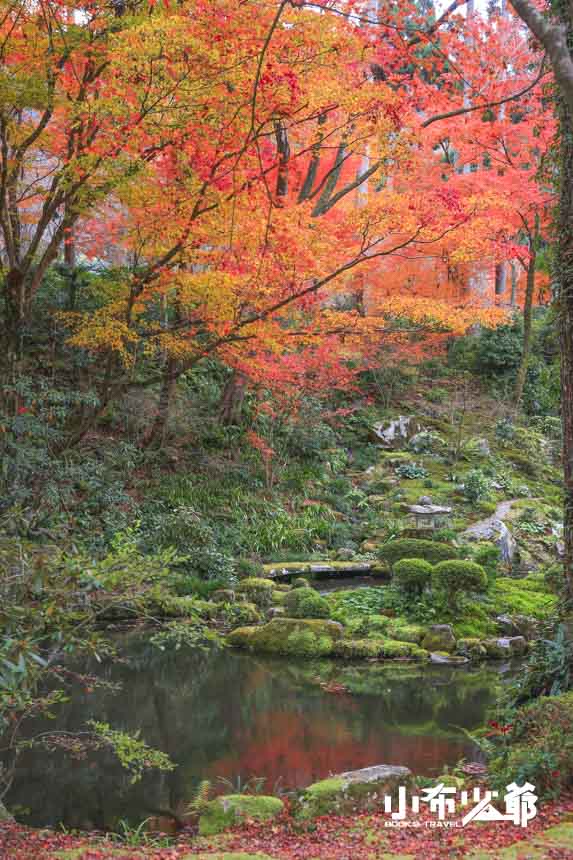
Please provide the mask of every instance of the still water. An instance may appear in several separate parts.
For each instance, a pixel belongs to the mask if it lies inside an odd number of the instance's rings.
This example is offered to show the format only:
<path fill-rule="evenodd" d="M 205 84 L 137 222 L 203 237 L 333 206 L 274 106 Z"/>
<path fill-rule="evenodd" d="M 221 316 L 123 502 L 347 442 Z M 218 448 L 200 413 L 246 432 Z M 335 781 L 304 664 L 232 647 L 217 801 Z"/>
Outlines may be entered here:
<path fill-rule="evenodd" d="M 110 754 L 92 753 L 79 762 L 59 752 L 28 751 L 23 755 L 7 804 L 29 810 L 26 821 L 35 825 L 113 828 L 121 817 L 136 821 L 166 809 L 182 812 L 201 779 L 224 777 L 236 784 L 254 776 L 266 778 L 266 789 L 302 787 L 331 773 L 378 764 L 406 765 L 419 774 L 433 775 L 462 758 L 475 759 L 478 753 L 459 728 L 478 728 L 500 685 L 512 674 L 507 667 L 489 665 L 468 668 L 432 667 L 409 664 L 347 664 L 331 661 L 306 662 L 255 657 L 224 650 L 210 653 L 161 653 L 138 634 L 125 642 L 124 661 L 85 668 L 121 684 L 121 692 L 78 692 L 58 712 L 57 720 L 35 725 L 32 734 L 46 729 L 74 732 L 92 718 L 132 732 L 139 730 L 145 742 L 168 753 L 178 767 L 171 773 L 149 773 L 134 787 Z M 344 684 L 345 692 L 327 692 L 324 685 Z"/>

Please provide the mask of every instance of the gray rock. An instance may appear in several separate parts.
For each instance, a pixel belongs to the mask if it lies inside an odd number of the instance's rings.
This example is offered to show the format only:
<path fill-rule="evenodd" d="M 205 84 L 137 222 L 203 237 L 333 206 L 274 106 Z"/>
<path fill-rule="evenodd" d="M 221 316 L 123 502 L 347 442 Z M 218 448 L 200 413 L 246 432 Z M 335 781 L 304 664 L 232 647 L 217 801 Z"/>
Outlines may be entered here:
<path fill-rule="evenodd" d="M 453 508 L 430 504 L 419 504 L 417 505 L 407 505 L 406 507 L 409 513 L 425 516 L 434 516 L 442 514 L 444 515 L 452 512 Z"/>
<path fill-rule="evenodd" d="M 297 816 L 307 819 L 330 813 L 345 814 L 366 810 L 372 810 L 380 807 L 386 795 L 396 796 L 401 785 L 409 789 L 413 784 L 412 772 L 407 767 L 384 765 L 378 765 L 335 775 L 310 786 L 303 793 Z"/>
<path fill-rule="evenodd" d="M 442 625 L 431 625 L 420 646 L 431 652 L 445 652 L 450 653 L 455 650 L 456 640 L 451 625 L 446 624 Z"/>
<path fill-rule="evenodd" d="M 411 416 L 401 416 L 389 422 L 382 422 L 374 426 L 372 429 L 375 436 L 384 446 L 390 448 L 395 447 L 399 447 L 403 442 L 407 442 L 411 437 L 415 435 L 418 429 L 418 424 Z"/>
<path fill-rule="evenodd" d="M 515 615 L 504 614 L 497 617 L 496 620 L 501 633 L 510 637 L 523 637 L 528 640 L 537 638 L 539 631 L 539 624 L 537 620 L 530 616 L 517 614 Z"/>
<path fill-rule="evenodd" d="M 342 547 L 336 551 L 336 558 L 340 560 L 349 560 L 353 558 L 355 554 L 354 550 L 349 547 Z"/>
<path fill-rule="evenodd" d="M 424 506 L 431 505 L 433 504 L 432 499 L 430 496 L 421 496 L 418 501 L 418 504 Z"/>
<path fill-rule="evenodd" d="M 487 656 L 493 659 L 505 659 L 524 655 L 527 650 L 527 640 L 522 636 L 516 636 L 512 637 L 506 637 L 487 639 L 482 643 L 486 649 Z"/>
<path fill-rule="evenodd" d="M 488 457 L 490 456 L 491 452 L 490 446 L 488 440 L 485 438 L 480 438 L 476 440 L 476 450 L 481 456 Z"/>
<path fill-rule="evenodd" d="M 500 521 L 500 532 L 498 540 L 498 545 L 500 550 L 502 562 L 508 565 L 512 564 L 517 554 L 518 550 L 517 544 L 512 534 L 504 522 Z"/>

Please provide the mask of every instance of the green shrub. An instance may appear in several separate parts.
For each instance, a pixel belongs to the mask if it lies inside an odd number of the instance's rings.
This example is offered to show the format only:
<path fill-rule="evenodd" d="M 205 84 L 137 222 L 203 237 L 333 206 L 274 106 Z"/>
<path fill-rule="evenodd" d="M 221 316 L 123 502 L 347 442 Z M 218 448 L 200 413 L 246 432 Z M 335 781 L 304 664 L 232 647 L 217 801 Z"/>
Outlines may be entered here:
<path fill-rule="evenodd" d="M 405 538 L 389 542 L 379 549 L 379 557 L 392 567 L 399 561 L 403 559 L 422 559 L 434 564 L 445 560 L 457 558 L 457 550 L 448 544 L 422 539 L 413 539 Z"/>
<path fill-rule="evenodd" d="M 473 469 L 464 477 L 464 494 L 467 499 L 472 502 L 477 502 L 487 498 L 491 489 L 491 481 L 481 469 Z"/>
<path fill-rule="evenodd" d="M 258 577 L 250 577 L 241 581 L 237 587 L 237 592 L 244 595 L 248 600 L 260 608 L 267 608 L 271 606 L 273 598 L 273 592 L 275 584 L 272 580 Z"/>
<path fill-rule="evenodd" d="M 413 595 L 418 595 L 422 593 L 425 587 L 429 583 L 432 572 L 432 566 L 428 561 L 419 558 L 405 559 L 396 562 L 393 568 L 393 577 L 396 583 L 405 593 Z"/>
<path fill-rule="evenodd" d="M 301 587 L 291 590 L 285 597 L 284 606 L 288 617 L 297 618 L 328 618 L 330 612 L 330 608 L 327 600 L 320 596 L 314 589 Z"/>
<path fill-rule="evenodd" d="M 484 543 L 477 548 L 473 556 L 473 561 L 483 567 L 486 571 L 490 582 L 493 582 L 497 576 L 499 571 L 499 565 L 501 558 L 501 551 L 497 545 L 490 543 Z"/>
<path fill-rule="evenodd" d="M 573 691 L 557 696 L 543 697 L 513 712 L 513 730 L 509 739 L 509 747 L 502 756 L 492 762 L 493 773 L 499 776 L 500 782 L 510 775 L 512 780 L 522 783 L 529 781 L 535 785 L 539 793 L 546 796 L 556 797 L 573 781 Z"/>
<path fill-rule="evenodd" d="M 252 578 L 259 578 L 264 576 L 264 569 L 262 563 L 246 558 L 239 558 L 236 562 L 236 568 L 237 574 L 241 579 L 249 577 Z"/>
<path fill-rule="evenodd" d="M 309 588 L 310 584 L 308 579 L 304 577 L 296 577 L 291 584 L 293 589 L 302 588 Z"/>
<path fill-rule="evenodd" d="M 435 566 L 432 572 L 432 587 L 443 593 L 451 607 L 455 607 L 457 603 L 459 594 L 465 592 L 486 592 L 488 585 L 487 573 L 484 568 L 475 562 L 459 560 L 442 561 Z"/>

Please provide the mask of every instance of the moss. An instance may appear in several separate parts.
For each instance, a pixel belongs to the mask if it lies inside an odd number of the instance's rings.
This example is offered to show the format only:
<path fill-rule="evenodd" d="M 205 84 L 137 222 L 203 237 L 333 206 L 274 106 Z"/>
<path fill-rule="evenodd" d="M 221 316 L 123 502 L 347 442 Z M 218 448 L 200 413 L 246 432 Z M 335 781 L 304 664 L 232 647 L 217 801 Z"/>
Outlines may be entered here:
<path fill-rule="evenodd" d="M 386 658 L 413 657 L 419 659 L 425 658 L 428 654 L 427 650 L 423 649 L 412 643 L 387 639 L 382 642 L 381 655 Z"/>
<path fill-rule="evenodd" d="M 246 596 L 248 600 L 254 603 L 261 608 L 266 608 L 270 606 L 272 601 L 272 595 L 275 585 L 273 581 L 269 579 L 253 577 L 249 577 L 241 581 L 237 588 L 238 593 Z"/>
<path fill-rule="evenodd" d="M 456 644 L 456 652 L 464 656 L 467 656 L 474 659 L 486 656 L 486 650 L 479 638 L 471 637 L 466 638 L 460 638 Z"/>
<path fill-rule="evenodd" d="M 283 802 L 278 798 L 271 796 L 238 794 L 240 795 L 226 795 L 215 799 L 207 804 L 199 820 L 199 836 L 210 836 L 220 833 L 238 823 L 243 819 L 254 819 L 260 821 L 270 820 L 281 814 L 284 808 Z"/>
<path fill-rule="evenodd" d="M 228 643 L 236 647 L 243 647 L 255 652 L 260 653 L 310 657 L 315 656 L 326 656 L 332 652 L 334 642 L 341 637 L 343 628 L 338 623 L 326 620 L 312 619 L 275 618 L 263 626 L 240 628 L 232 632 L 227 639 Z"/>
<path fill-rule="evenodd" d="M 223 614 L 223 619 L 231 626 L 238 627 L 248 625 L 252 625 L 260 623 L 262 619 L 260 612 L 254 603 L 246 602 L 240 602 L 226 607 Z"/>
<path fill-rule="evenodd" d="M 313 589 L 304 587 L 291 590 L 286 596 L 284 603 L 285 609 L 289 617 L 296 618 L 328 618 L 330 611 L 329 603 Z"/>
<path fill-rule="evenodd" d="M 412 643 L 419 645 L 425 636 L 427 631 L 423 626 L 414 624 L 403 623 L 399 618 L 396 622 L 391 622 L 388 628 L 388 633 L 390 638 L 400 642 Z"/>
<path fill-rule="evenodd" d="M 286 596 L 285 592 L 281 590 L 274 589 L 272 592 L 272 606 L 280 606 L 284 605 Z"/>
<path fill-rule="evenodd" d="M 338 799 L 344 790 L 345 782 L 341 777 L 332 777 L 320 781 L 309 786 L 304 793 L 304 799 L 306 808 L 303 817 L 315 817 L 327 814 L 331 812 Z"/>
<path fill-rule="evenodd" d="M 402 559 L 421 559 L 433 564 L 448 560 L 457 558 L 458 552 L 453 546 L 435 541 L 414 539 L 398 539 L 385 544 L 379 551 L 380 558 L 392 566 Z"/>
<path fill-rule="evenodd" d="M 422 593 L 424 588 L 430 581 L 432 572 L 432 565 L 426 560 L 419 558 L 404 558 L 394 564 L 393 571 L 393 578 L 398 586 L 406 593 L 414 595 L 418 595 Z"/>
<path fill-rule="evenodd" d="M 177 596 L 164 592 L 154 590 L 136 601 L 137 608 L 151 615 L 167 618 L 181 618 L 194 616 L 198 614 L 212 616 L 218 611 L 218 607 L 214 604 L 197 600 L 196 598 L 188 596 Z"/>
<path fill-rule="evenodd" d="M 558 599 L 556 595 L 549 593 L 542 574 L 534 574 L 522 579 L 498 578 L 492 590 L 493 610 L 496 614 L 513 613 L 528 615 L 538 619 L 544 619 L 550 617 L 556 610 Z"/>
<path fill-rule="evenodd" d="M 339 657 L 347 659 L 370 658 L 376 658 L 381 656 L 383 641 L 374 639 L 342 639 L 335 643 L 333 649 L 333 655 Z"/>
<path fill-rule="evenodd" d="M 379 808 L 381 798 L 386 794 L 394 796 L 397 792 L 398 785 L 405 784 L 407 788 L 411 782 L 409 772 L 400 767 L 397 772 L 391 768 L 375 767 L 358 772 L 358 779 L 345 774 L 324 779 L 310 786 L 305 790 L 296 814 L 300 818 L 312 818 L 331 813 L 346 814 L 357 811 L 364 811 L 374 808 Z"/>

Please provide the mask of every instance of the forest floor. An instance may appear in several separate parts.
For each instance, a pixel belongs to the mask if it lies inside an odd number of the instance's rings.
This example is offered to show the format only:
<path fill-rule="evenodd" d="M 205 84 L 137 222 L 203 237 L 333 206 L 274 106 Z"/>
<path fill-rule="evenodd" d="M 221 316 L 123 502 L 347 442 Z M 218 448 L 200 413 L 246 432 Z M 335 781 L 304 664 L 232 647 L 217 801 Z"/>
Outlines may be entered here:
<path fill-rule="evenodd" d="M 388 830 L 383 814 L 363 814 L 351 817 L 325 816 L 303 830 L 287 817 L 272 823 L 251 823 L 209 840 L 193 838 L 184 833 L 172 844 L 149 835 L 150 844 L 141 846 L 111 845 L 108 841 L 45 830 L 35 830 L 7 823 L 0 825 L 0 860 L 135 860 L 432 860 L 466 858 L 470 860 L 573 860 L 573 797 L 555 803 L 545 804 L 526 829 L 504 822 L 471 823 L 464 828 L 414 827 Z"/>

